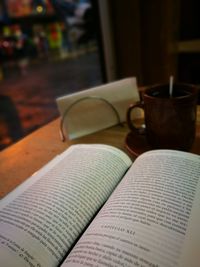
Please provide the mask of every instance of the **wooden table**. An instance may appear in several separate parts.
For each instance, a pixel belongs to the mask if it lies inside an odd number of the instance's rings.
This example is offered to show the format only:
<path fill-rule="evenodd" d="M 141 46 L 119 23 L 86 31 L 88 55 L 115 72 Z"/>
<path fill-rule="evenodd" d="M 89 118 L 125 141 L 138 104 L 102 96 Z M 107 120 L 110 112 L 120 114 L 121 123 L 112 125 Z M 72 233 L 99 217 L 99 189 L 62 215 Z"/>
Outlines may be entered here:
<path fill-rule="evenodd" d="M 34 132 L 15 144 L 0 152 L 0 196 L 1 198 L 11 191 L 17 186 L 39 169 L 50 160 L 73 144 L 82 143 L 100 143 L 112 145 L 121 149 L 128 153 L 125 147 L 125 140 L 126 136 L 129 131 L 126 125 L 122 126 L 115 126 L 105 130 L 71 141 L 68 140 L 64 142 L 60 141 L 59 130 L 59 119 L 57 119 Z M 192 149 L 192 153 L 200 154 L 200 107 L 198 107 L 196 140 Z"/>

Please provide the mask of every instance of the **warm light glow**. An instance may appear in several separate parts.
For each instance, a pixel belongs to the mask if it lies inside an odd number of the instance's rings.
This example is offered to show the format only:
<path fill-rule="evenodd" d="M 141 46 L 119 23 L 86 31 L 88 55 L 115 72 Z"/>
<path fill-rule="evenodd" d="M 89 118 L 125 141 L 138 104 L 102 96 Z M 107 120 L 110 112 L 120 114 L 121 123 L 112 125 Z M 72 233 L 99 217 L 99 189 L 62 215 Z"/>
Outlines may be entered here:
<path fill-rule="evenodd" d="M 4 48 L 5 47 L 9 47 L 9 42 L 5 41 L 3 43 Z"/>
<path fill-rule="evenodd" d="M 38 5 L 36 9 L 38 13 L 42 13 L 43 11 L 43 7 L 39 5 L 39 7 Z"/>

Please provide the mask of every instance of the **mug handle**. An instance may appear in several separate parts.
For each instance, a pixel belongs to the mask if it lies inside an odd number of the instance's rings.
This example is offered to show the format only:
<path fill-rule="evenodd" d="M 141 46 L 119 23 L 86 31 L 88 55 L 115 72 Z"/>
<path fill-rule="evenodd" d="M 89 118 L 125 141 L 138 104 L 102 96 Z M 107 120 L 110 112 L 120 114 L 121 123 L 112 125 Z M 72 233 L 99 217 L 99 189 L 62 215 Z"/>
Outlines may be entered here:
<path fill-rule="evenodd" d="M 133 109 L 138 108 L 143 109 L 144 112 L 144 103 L 142 102 L 136 102 L 135 104 L 131 104 L 127 110 L 126 117 L 127 123 L 130 130 L 139 134 L 145 134 L 145 127 L 143 127 L 137 128 L 134 124 L 131 119 L 131 114 Z"/>

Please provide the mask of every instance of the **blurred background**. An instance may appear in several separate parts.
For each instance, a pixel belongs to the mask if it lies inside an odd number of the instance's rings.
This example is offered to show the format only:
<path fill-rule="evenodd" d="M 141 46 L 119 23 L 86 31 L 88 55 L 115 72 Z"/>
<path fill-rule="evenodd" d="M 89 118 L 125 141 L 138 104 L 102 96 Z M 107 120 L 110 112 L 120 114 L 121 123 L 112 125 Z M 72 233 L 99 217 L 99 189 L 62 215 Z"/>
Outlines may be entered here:
<path fill-rule="evenodd" d="M 136 76 L 140 86 L 168 81 L 170 75 L 174 75 L 176 81 L 191 83 L 199 85 L 200 81 L 200 2 L 196 0 L 146 0 L 142 1 L 137 0 L 29 0 L 0 0 L 0 150 L 4 149 L 25 136 L 59 116 L 55 101 L 56 97 L 82 90 L 104 83 L 131 76 Z"/>
<path fill-rule="evenodd" d="M 101 68 L 99 47 L 97 39 L 98 25 L 95 21 L 93 7 L 90 1 L 71 1 L 29 0 L 0 0 L 0 24 L 1 28 L 0 33 L 0 149 L 5 148 L 55 118 L 59 116 L 55 101 L 56 97 L 94 86 L 103 83 L 103 76 Z"/>

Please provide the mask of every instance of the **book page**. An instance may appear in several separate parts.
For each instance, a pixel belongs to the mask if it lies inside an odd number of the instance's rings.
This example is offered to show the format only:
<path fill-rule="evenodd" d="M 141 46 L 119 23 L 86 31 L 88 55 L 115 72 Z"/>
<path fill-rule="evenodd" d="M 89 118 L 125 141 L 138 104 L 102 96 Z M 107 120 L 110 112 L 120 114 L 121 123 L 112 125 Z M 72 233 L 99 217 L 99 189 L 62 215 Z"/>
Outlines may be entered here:
<path fill-rule="evenodd" d="M 130 267 L 137 266 L 143 267 L 170 266 L 178 266 L 179 260 L 181 256 L 181 252 L 184 246 L 186 235 L 197 186 L 200 176 L 200 157 L 189 153 L 172 151 L 158 151 L 146 152 L 136 160 L 116 189 L 70 253 L 61 267 L 86 266 L 96 267 L 99 266 L 107 266 L 111 267 L 122 266 Z"/>
<path fill-rule="evenodd" d="M 197 188 L 193 207 L 191 213 L 187 231 L 185 239 L 183 248 L 181 254 L 181 258 L 179 263 L 179 267 L 189 267 L 187 266 L 194 267 L 199 267 L 200 265 L 200 254 L 199 250 L 200 246 L 200 233 L 199 229 L 200 223 L 200 181 L 198 184 L 198 188 Z M 200 165 L 199 163 L 199 167 L 200 169 Z"/>
<path fill-rule="evenodd" d="M 1 266 L 13 266 L 17 267 L 26 266 L 36 267 L 49 266 L 58 266 L 74 242 L 79 236 L 95 214 L 109 196 L 131 164 L 131 160 L 124 153 L 119 150 L 109 146 L 99 145 L 75 145 L 56 158 L 45 167 L 1 201 L 0 208 L 0 252 Z"/>

